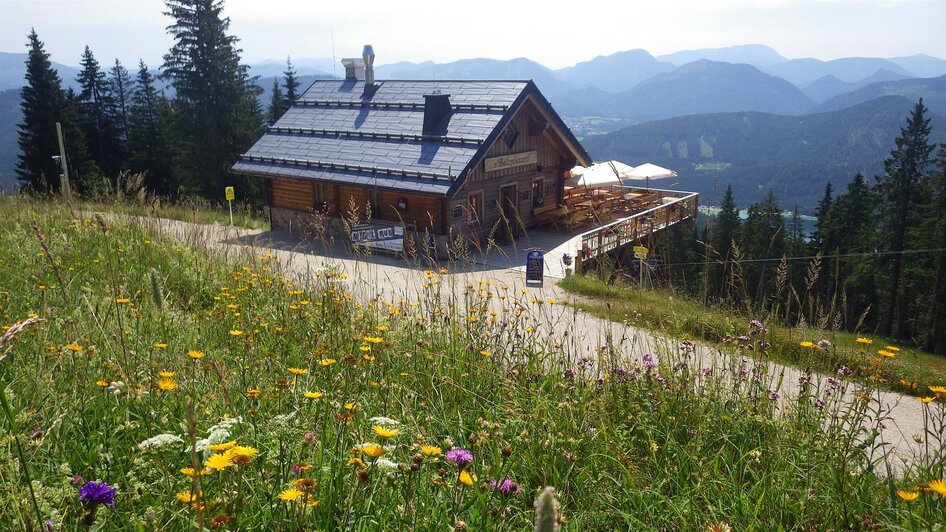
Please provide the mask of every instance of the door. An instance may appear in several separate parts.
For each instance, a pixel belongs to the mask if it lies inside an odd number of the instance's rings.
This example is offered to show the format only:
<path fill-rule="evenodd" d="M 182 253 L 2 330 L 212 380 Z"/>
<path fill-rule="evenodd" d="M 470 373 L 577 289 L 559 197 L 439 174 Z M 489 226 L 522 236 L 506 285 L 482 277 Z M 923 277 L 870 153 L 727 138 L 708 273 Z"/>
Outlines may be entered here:
<path fill-rule="evenodd" d="M 518 193 L 516 184 L 512 184 L 501 187 L 500 192 L 499 204 L 500 212 L 500 223 L 498 229 L 497 240 L 502 243 L 513 243 L 519 237 L 521 225 L 517 205 L 517 195 Z"/>

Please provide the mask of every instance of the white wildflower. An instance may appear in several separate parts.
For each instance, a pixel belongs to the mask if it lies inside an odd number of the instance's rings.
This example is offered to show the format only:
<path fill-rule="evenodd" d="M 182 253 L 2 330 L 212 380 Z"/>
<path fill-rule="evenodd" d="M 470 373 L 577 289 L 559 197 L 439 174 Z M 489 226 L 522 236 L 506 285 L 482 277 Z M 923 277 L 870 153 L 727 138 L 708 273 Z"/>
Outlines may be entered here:
<path fill-rule="evenodd" d="M 380 425 L 386 427 L 394 427 L 400 425 L 399 421 L 387 417 L 381 416 L 373 417 L 368 420 L 373 424 Z"/>
<path fill-rule="evenodd" d="M 169 445 L 180 444 L 183 448 L 184 441 L 178 436 L 171 434 L 160 434 L 145 440 L 138 444 L 139 451 L 150 451 L 160 449 Z"/>

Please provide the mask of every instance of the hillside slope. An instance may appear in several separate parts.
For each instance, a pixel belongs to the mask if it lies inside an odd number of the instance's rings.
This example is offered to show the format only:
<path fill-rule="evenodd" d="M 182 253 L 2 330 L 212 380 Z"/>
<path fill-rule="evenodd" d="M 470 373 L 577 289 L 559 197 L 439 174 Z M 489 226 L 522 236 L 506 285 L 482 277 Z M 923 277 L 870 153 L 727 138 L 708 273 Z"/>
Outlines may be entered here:
<path fill-rule="evenodd" d="M 914 102 L 904 97 L 888 96 L 840 111 L 795 117 L 753 112 L 694 115 L 640 124 L 608 134 L 586 139 L 584 145 L 596 160 L 617 159 L 632 165 L 651 162 L 677 170 L 681 178 L 673 180 L 677 188 L 703 193 L 702 204 L 717 204 L 727 184 L 732 184 L 737 201 L 743 205 L 759 200 L 771 188 L 784 206 L 789 208 L 798 202 L 803 212 L 812 212 L 827 180 L 842 187 L 858 170 L 870 176 L 882 171 L 882 163 Z M 946 118 L 933 115 L 934 140 L 943 141 Z"/>
<path fill-rule="evenodd" d="M 925 104 L 932 112 L 946 116 L 946 75 L 934 78 L 909 79 L 874 83 L 851 92 L 839 95 L 826 101 L 815 108 L 812 112 L 828 112 L 842 109 L 884 96 L 902 96 L 914 101 L 923 98 Z"/>

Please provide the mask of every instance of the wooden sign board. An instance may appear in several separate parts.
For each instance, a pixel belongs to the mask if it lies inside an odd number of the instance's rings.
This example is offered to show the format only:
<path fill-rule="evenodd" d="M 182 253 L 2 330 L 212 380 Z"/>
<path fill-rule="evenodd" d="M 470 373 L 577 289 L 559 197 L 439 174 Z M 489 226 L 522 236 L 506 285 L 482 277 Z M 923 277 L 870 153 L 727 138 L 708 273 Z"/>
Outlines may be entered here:
<path fill-rule="evenodd" d="M 533 151 L 524 152 L 487 158 L 484 163 L 486 172 L 496 171 L 523 166 L 535 165 L 537 162 L 537 151 Z"/>

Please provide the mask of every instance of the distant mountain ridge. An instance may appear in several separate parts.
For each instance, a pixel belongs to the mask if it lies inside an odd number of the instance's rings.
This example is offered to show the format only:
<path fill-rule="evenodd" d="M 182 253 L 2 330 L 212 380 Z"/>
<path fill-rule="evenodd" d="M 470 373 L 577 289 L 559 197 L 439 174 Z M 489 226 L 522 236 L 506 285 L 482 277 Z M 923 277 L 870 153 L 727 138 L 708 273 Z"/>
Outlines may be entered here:
<path fill-rule="evenodd" d="M 914 101 L 923 98 L 926 106 L 934 113 L 946 115 L 946 75 L 933 78 L 906 79 L 894 81 L 874 83 L 850 92 L 836 96 L 815 107 L 814 112 L 830 112 L 853 106 L 885 96 L 902 96 Z"/>

